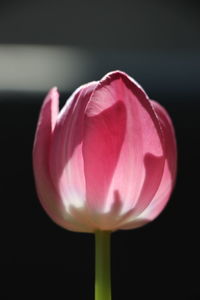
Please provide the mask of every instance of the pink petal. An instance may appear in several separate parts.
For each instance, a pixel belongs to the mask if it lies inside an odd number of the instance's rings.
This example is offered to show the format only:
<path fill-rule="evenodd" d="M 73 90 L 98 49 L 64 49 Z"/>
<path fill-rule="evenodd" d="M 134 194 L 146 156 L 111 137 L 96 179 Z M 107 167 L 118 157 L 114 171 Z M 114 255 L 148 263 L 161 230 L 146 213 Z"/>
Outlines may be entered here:
<path fill-rule="evenodd" d="M 54 181 L 55 188 L 60 197 L 65 208 L 74 218 L 79 220 L 80 223 L 87 225 L 90 230 L 91 231 L 95 226 L 88 216 L 85 206 L 86 199 L 85 190 L 85 180 L 83 166 L 82 148 L 83 134 L 83 125 L 85 108 L 92 93 L 97 84 L 95 81 L 82 86 L 74 92 L 61 111 L 58 117 L 53 136 L 50 154 L 50 172 L 53 183 Z"/>
<path fill-rule="evenodd" d="M 161 182 L 158 190 L 153 200 L 149 206 L 141 217 L 144 216 L 151 220 L 157 217 L 163 209 L 167 203 L 169 199 L 173 189 L 175 183 L 177 168 L 177 150 L 175 134 L 172 122 L 167 112 L 161 105 L 154 101 L 152 101 L 155 110 L 159 118 L 162 128 L 164 134 L 165 140 L 166 155 L 165 166 Z"/>
<path fill-rule="evenodd" d="M 94 116 L 86 116 L 85 121 L 85 135 L 83 141 L 84 170 L 85 172 L 86 178 L 87 200 L 92 204 L 96 204 L 93 206 L 90 205 L 91 208 L 99 211 L 106 200 L 109 187 L 118 161 L 126 130 L 126 110 L 122 101 L 118 101 L 113 105 Z"/>
<path fill-rule="evenodd" d="M 86 116 L 84 124 L 83 154 L 84 158 L 84 168 L 86 184 L 86 192 L 88 204 L 94 211 L 108 214 L 107 223 L 105 226 L 110 226 L 119 216 L 119 208 L 116 216 L 115 209 L 112 212 L 112 207 L 115 207 L 115 201 L 120 202 L 120 206 L 121 212 L 125 213 L 134 208 L 136 214 L 145 209 L 155 194 L 160 183 L 163 171 L 164 164 L 164 160 L 161 129 L 157 118 L 147 96 L 140 86 L 132 79 L 122 72 L 117 71 L 110 73 L 102 79 L 91 96 L 86 108 Z M 152 171 L 155 176 L 152 178 Z M 105 221 L 105 218 L 101 217 Z"/>
<path fill-rule="evenodd" d="M 177 153 L 176 140 L 173 125 L 169 116 L 167 112 L 161 105 L 156 102 L 152 101 L 153 106 L 157 114 L 163 131 L 163 135 L 165 139 L 165 157 L 166 155 L 164 171 L 161 182 L 159 187 L 153 199 L 149 205 L 137 219 L 127 223 L 122 229 L 130 229 L 135 228 L 141 226 L 150 221 L 156 218 L 162 211 L 166 205 L 169 199 L 175 183 L 176 174 L 177 170 Z"/>
<path fill-rule="evenodd" d="M 63 227 L 67 228 L 71 230 L 80 231 L 84 231 L 84 229 L 76 224 L 71 223 L 67 221 L 64 215 L 64 210 L 61 202 L 55 190 L 50 177 L 49 170 L 49 154 L 51 143 L 52 136 L 55 125 L 58 112 L 59 95 L 56 88 L 52 88 L 49 92 L 44 101 L 43 105 L 41 109 L 36 132 L 33 150 L 33 166 L 35 178 L 36 186 L 40 201 L 45 210 L 50 217 L 58 224 Z"/>

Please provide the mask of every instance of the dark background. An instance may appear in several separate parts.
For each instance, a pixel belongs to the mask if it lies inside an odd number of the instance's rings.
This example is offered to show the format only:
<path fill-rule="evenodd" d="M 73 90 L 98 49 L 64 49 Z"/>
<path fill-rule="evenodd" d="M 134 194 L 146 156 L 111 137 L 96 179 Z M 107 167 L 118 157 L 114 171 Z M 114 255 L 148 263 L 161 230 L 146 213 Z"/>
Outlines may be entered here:
<path fill-rule="evenodd" d="M 152 223 L 140 229 L 127 231 L 118 231 L 112 235 L 112 268 L 113 300 L 122 299 L 200 299 L 199 274 L 199 163 L 199 131 L 200 91 L 199 76 L 200 58 L 199 54 L 200 46 L 199 31 L 200 27 L 199 6 L 197 1 L 40 1 L 11 1 L 1 1 L 0 8 L 0 84 L 1 198 L 0 257 L 3 277 L 0 282 L 2 293 L 5 287 L 5 293 L 2 299 L 13 299 L 12 292 L 16 297 L 27 298 L 34 297 L 48 299 L 51 295 L 56 299 L 93 299 L 94 261 L 94 239 L 92 235 L 69 232 L 56 226 L 47 216 L 40 205 L 35 191 L 31 159 L 32 145 L 39 111 L 45 94 L 50 87 L 56 84 L 61 92 L 61 106 L 75 87 L 88 81 L 100 79 L 105 73 L 114 69 L 121 69 L 139 81 L 151 98 L 155 99 L 167 108 L 173 120 L 176 132 L 179 154 L 177 183 L 170 201 L 164 212 Z"/>

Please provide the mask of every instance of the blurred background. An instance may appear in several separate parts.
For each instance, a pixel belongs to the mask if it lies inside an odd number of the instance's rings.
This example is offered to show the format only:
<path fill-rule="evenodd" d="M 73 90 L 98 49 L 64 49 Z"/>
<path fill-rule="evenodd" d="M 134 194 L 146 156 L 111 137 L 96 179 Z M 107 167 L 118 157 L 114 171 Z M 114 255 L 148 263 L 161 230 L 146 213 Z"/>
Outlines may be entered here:
<path fill-rule="evenodd" d="M 199 181 L 199 165 L 200 61 L 200 7 L 198 1 L 127 0 L 121 1 L 60 0 L 54 1 L 41 0 L 29 1 L 2 0 L 0 4 L 0 85 L 1 193 L 1 203 L 0 256 L 4 278 L 0 283 L 2 288 L 8 285 L 4 299 L 13 299 L 9 294 L 14 291 L 15 295 L 27 299 L 31 295 L 47 297 L 54 294 L 54 298 L 93 299 L 94 261 L 94 241 L 92 235 L 68 232 L 55 225 L 47 216 L 40 206 L 35 190 L 32 169 L 32 146 L 38 115 L 44 96 L 52 86 L 57 86 L 61 95 L 61 107 L 72 92 L 78 86 L 89 81 L 98 80 L 106 73 L 112 70 L 119 69 L 126 72 L 141 84 L 151 99 L 155 99 L 167 108 L 173 120 L 176 131 L 179 154 L 179 164 L 177 184 L 170 202 L 165 210 L 157 220 L 145 227 L 132 231 L 119 231 L 112 235 L 112 266 L 113 300 L 126 299 L 200 299 L 199 274 Z"/>

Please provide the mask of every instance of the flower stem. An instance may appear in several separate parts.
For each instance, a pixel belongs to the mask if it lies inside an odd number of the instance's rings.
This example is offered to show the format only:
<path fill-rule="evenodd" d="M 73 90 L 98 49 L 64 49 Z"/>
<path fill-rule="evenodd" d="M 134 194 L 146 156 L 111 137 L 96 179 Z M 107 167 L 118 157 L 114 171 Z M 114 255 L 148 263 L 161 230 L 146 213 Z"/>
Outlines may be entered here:
<path fill-rule="evenodd" d="M 110 239 L 111 233 L 108 231 L 96 231 L 95 234 L 95 266 L 95 300 L 111 300 L 111 285 L 110 266 Z"/>

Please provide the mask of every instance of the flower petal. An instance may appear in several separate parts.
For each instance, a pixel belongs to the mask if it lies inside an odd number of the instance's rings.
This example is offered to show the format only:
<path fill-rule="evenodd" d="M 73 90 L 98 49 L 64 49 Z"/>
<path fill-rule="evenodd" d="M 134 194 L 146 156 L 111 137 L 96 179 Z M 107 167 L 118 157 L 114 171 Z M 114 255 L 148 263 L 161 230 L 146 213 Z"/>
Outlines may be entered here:
<path fill-rule="evenodd" d="M 156 194 L 153 200 L 147 209 L 143 213 L 140 217 L 144 217 L 152 220 L 157 217 L 159 213 L 163 210 L 168 201 L 174 186 L 175 182 L 176 175 L 177 169 L 177 150 L 175 134 L 173 126 L 170 118 L 167 112 L 161 105 L 154 101 L 152 101 L 155 110 L 159 118 L 162 128 L 165 139 L 166 151 L 166 157 L 164 170 L 161 182 Z"/>
<path fill-rule="evenodd" d="M 90 203 L 90 208 L 100 211 L 107 197 L 108 190 L 113 176 L 113 173 L 117 164 L 124 138 L 126 127 L 126 111 L 123 102 L 119 101 L 115 103 L 115 104 L 96 115 L 92 116 L 86 116 L 84 130 L 85 128 L 85 133 L 83 141 L 84 168 L 86 179 L 87 199 Z"/>
<path fill-rule="evenodd" d="M 83 125 L 85 108 L 93 91 L 97 84 L 95 81 L 82 86 L 74 92 L 61 111 L 58 117 L 53 135 L 50 156 L 50 172 L 52 180 L 65 208 L 66 211 L 84 224 L 88 224 L 90 229 L 94 228 L 94 225 L 88 216 L 85 206 L 86 199 L 85 190 L 85 180 L 83 166 L 82 148 L 83 134 Z M 79 217 L 74 216 L 79 214 Z"/>
<path fill-rule="evenodd" d="M 66 220 L 65 216 L 63 216 L 64 210 L 61 202 L 56 192 L 52 183 L 49 171 L 49 154 L 51 143 L 52 136 L 54 129 L 58 113 L 59 95 L 56 88 L 52 88 L 49 92 L 44 101 L 43 105 L 41 109 L 37 128 L 34 142 L 33 153 L 33 166 L 35 177 L 36 186 L 40 201 L 43 207 L 47 213 L 56 223 L 65 228 L 76 231 L 85 231 L 81 227 Z"/>
<path fill-rule="evenodd" d="M 175 135 L 173 126 L 170 118 L 167 112 L 161 105 L 154 101 L 151 101 L 158 117 L 163 131 L 163 135 L 165 139 L 165 156 L 166 156 L 164 169 L 162 179 L 158 189 L 153 199 L 147 208 L 139 215 L 137 219 L 129 222 L 120 229 L 130 229 L 135 228 L 141 226 L 154 219 L 160 214 L 166 205 L 169 199 L 175 183 L 176 174 L 177 170 L 177 149 Z"/>
<path fill-rule="evenodd" d="M 152 199 L 160 183 L 164 165 L 164 158 L 162 140 L 162 135 L 159 122 L 147 96 L 140 86 L 131 78 L 124 73 L 119 71 L 115 71 L 110 73 L 104 77 L 96 88 L 91 97 L 86 108 L 86 113 L 83 144 L 84 167 L 86 183 L 86 190 L 87 200 L 90 207 L 100 213 L 106 213 L 111 212 L 107 219 L 110 225 L 119 215 L 112 214 L 112 207 L 115 207 L 114 202 L 117 194 L 117 201 L 120 201 L 121 213 L 125 213 L 136 206 L 136 214 L 144 209 Z M 154 171 L 155 178 L 152 178 L 152 171 Z M 142 190 L 145 183 L 145 191 Z M 146 163 L 143 162 L 147 156 Z"/>

